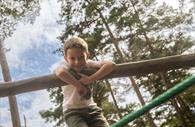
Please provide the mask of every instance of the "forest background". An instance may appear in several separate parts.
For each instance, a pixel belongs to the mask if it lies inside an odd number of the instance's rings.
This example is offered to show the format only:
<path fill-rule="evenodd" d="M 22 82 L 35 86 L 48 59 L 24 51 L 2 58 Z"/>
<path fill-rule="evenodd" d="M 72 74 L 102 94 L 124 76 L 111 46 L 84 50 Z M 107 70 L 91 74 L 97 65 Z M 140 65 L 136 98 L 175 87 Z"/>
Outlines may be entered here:
<path fill-rule="evenodd" d="M 185 0 L 174 1 L 174 6 L 166 3 L 155 0 L 117 0 L 95 1 L 83 0 L 78 1 L 70 0 L 54 2 L 49 1 L 21 1 L 16 2 L 10 1 L 2 1 L 0 6 L 1 16 L 0 22 L 1 30 L 0 36 L 4 41 L 13 80 L 23 79 L 29 77 L 42 75 L 47 73 L 51 73 L 56 66 L 62 59 L 62 40 L 72 35 L 77 35 L 84 38 L 89 44 L 93 59 L 97 60 L 108 59 L 112 60 L 118 64 L 128 62 L 132 62 L 175 55 L 194 53 L 195 38 L 194 35 L 195 27 L 194 22 L 195 6 L 195 1 Z M 118 78 L 110 80 L 99 81 L 94 84 L 94 99 L 99 106 L 103 108 L 104 114 L 111 124 L 120 119 L 128 113 L 139 108 L 143 105 L 189 76 L 193 74 L 193 68 L 188 69 L 182 69 L 174 70 L 141 76 L 137 76 L 125 78 Z M 20 117 L 23 124 L 23 116 L 27 117 L 27 126 L 64 126 L 64 122 L 62 118 L 62 96 L 60 87 L 46 91 L 28 93 L 17 95 L 19 106 Z M 189 126 L 193 126 L 195 115 L 195 97 L 194 87 L 171 100 L 152 110 L 145 116 L 130 123 L 131 126 L 140 127 L 152 126 L 163 127 L 167 126 L 172 127 Z M 11 125 L 8 103 L 6 98 L 1 98 L 0 103 L 0 125 L 7 127 Z M 135 86 L 139 87 L 139 91 L 134 91 Z M 43 100 L 49 100 L 38 106 Z M 36 103 L 32 103 L 32 100 L 36 100 Z M 141 96 L 135 97 L 141 93 Z M 28 27 L 28 30 L 23 27 Z M 15 54 L 20 54 L 20 57 Z"/>

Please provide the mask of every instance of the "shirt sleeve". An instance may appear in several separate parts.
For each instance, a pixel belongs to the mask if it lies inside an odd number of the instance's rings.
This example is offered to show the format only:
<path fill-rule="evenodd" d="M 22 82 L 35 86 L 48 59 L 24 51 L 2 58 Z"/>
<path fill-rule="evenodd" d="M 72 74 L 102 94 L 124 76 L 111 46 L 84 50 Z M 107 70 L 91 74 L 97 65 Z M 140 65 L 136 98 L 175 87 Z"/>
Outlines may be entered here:
<path fill-rule="evenodd" d="M 65 70 L 69 70 L 70 68 L 70 66 L 64 61 L 62 62 L 58 65 L 58 67 L 53 71 L 56 72 L 56 70 L 60 68 L 64 68 Z"/>
<path fill-rule="evenodd" d="M 65 61 L 61 63 L 61 66 L 66 69 L 69 70 L 70 68 L 70 67 L 66 61 Z"/>
<path fill-rule="evenodd" d="M 89 68 L 100 68 L 104 63 L 104 61 L 98 61 L 88 60 L 86 66 Z"/>

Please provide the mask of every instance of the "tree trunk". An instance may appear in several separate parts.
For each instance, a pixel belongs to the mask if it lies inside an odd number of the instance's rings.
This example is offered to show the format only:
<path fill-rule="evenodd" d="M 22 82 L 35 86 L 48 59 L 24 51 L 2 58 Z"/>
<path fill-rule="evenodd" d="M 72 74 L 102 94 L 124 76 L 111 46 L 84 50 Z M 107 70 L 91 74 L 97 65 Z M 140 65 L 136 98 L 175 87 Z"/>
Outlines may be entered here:
<path fill-rule="evenodd" d="M 102 20 L 106 28 L 113 43 L 117 51 L 117 52 L 119 55 L 122 61 L 123 62 L 127 62 L 123 56 L 122 52 L 121 51 L 118 46 L 117 41 L 113 34 L 112 34 L 111 30 L 106 21 L 103 15 L 99 9 L 97 8 L 96 7 L 96 11 L 99 13 L 100 17 Z M 140 91 L 139 90 L 139 89 L 132 76 L 130 79 L 130 80 L 132 83 L 132 85 L 137 95 L 139 100 L 142 105 L 145 105 L 145 103 Z M 148 118 L 151 127 L 156 127 L 156 126 L 152 118 L 150 113 L 147 114 L 147 120 Z"/>
<path fill-rule="evenodd" d="M 111 87 L 111 85 L 108 80 L 105 80 L 106 84 L 107 85 L 109 89 L 114 102 L 116 109 L 118 113 L 119 118 L 121 119 L 122 117 L 122 115 L 120 111 L 115 97 L 113 91 Z"/>
<path fill-rule="evenodd" d="M 178 118 L 181 122 L 182 123 L 182 127 L 187 127 L 188 125 L 186 121 L 185 120 L 185 114 L 183 114 L 180 108 L 176 99 L 174 98 L 170 100 L 172 101 L 171 102 L 177 113 Z M 161 72 L 160 75 L 162 80 L 163 86 L 164 84 L 167 89 L 171 88 L 171 86 L 166 80 L 165 73 Z"/>
<path fill-rule="evenodd" d="M 17 103 L 16 98 L 15 96 L 9 96 L 8 99 L 9 97 L 9 102 L 11 114 L 12 122 L 13 127 L 21 127 L 20 123 L 20 119 L 18 111 Z M 11 81 L 11 78 L 7 62 L 6 57 L 4 51 L 3 45 L 3 41 L 1 39 L 0 41 L 0 59 L 1 67 L 3 75 L 4 81 L 6 82 Z"/>
<path fill-rule="evenodd" d="M 122 115 L 119 109 L 118 104 L 115 97 L 112 89 L 111 86 L 110 82 L 106 79 L 105 80 L 106 84 L 108 87 L 110 92 L 115 106 L 119 117 L 121 120 L 122 116 Z M 98 59 L 95 55 L 96 60 L 98 60 Z"/>
<path fill-rule="evenodd" d="M 147 35 L 147 33 L 146 33 L 142 23 L 139 17 L 139 14 L 136 9 L 132 1 L 130 0 L 130 1 L 135 12 L 138 16 L 138 20 L 140 25 L 141 30 L 142 29 L 144 37 L 145 37 L 147 45 L 148 45 L 149 49 L 150 53 L 151 51 L 151 55 L 154 59 L 155 58 L 157 53 L 153 52 L 155 51 L 151 44 L 151 42 Z M 182 111 L 178 105 L 177 103 L 180 103 L 176 100 L 178 99 L 172 99 L 171 102 L 175 108 L 179 115 L 178 115 L 179 117 L 178 118 L 182 121 L 183 126 L 186 126 L 185 118 L 184 116 L 186 115 L 183 115 Z M 161 73 L 160 74 L 161 79 L 165 80 L 163 82 L 163 83 L 167 89 L 170 88 L 169 84 L 167 84 L 166 78 L 163 76 L 165 76 L 163 72 Z M 182 105 L 181 103 L 180 105 Z"/>
<path fill-rule="evenodd" d="M 195 121 L 193 117 L 193 115 L 190 110 L 189 106 L 185 103 L 181 96 L 176 96 L 176 98 L 180 105 L 182 109 L 182 112 L 185 113 L 188 120 L 187 122 L 192 124 L 195 123 Z"/>

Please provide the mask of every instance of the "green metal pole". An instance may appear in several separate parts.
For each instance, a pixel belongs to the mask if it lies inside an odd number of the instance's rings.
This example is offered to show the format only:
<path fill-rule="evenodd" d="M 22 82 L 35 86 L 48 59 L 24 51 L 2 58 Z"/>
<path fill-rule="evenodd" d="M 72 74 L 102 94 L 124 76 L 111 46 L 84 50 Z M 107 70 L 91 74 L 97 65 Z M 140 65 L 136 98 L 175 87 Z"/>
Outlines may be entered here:
<path fill-rule="evenodd" d="M 151 109 L 165 102 L 176 95 L 182 92 L 188 88 L 193 85 L 195 85 L 195 75 L 192 76 L 186 79 L 180 83 L 173 87 L 168 90 L 154 99 L 152 101 L 145 105 L 140 109 L 131 113 L 124 117 L 119 121 L 111 126 L 114 127 L 121 127 L 125 125 L 139 117 L 147 112 Z"/>

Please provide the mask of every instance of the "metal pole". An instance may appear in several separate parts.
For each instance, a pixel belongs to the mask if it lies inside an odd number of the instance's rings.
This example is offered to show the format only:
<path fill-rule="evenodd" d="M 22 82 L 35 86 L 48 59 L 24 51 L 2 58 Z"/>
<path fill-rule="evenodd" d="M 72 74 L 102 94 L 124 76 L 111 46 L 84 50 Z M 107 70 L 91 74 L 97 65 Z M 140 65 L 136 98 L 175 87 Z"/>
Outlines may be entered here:
<path fill-rule="evenodd" d="M 169 99 L 182 92 L 191 86 L 195 85 L 195 76 L 192 76 L 190 77 L 173 87 L 168 90 L 154 99 L 150 102 L 144 106 L 140 109 L 129 114 L 119 121 L 111 126 L 112 127 L 121 127 L 136 119 L 137 118 L 146 113 L 151 109 L 165 102 Z"/>

